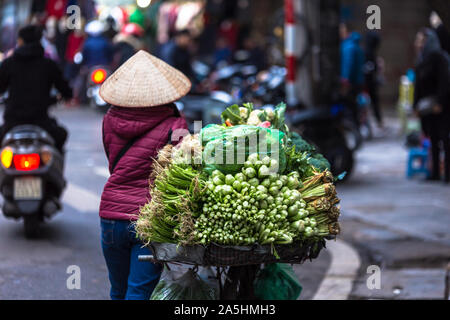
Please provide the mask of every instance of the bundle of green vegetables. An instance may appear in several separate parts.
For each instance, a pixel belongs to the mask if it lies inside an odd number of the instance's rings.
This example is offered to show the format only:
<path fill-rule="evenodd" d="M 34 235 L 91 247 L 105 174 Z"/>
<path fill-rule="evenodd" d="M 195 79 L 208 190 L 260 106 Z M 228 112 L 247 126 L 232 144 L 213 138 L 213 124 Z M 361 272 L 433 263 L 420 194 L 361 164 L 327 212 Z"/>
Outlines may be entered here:
<path fill-rule="evenodd" d="M 281 175 L 271 172 L 270 168 L 275 160 L 267 156 L 261 159 L 257 154 L 251 154 L 245 163 L 241 173 L 225 175 L 217 170 L 213 172 L 206 184 L 207 190 L 204 194 L 202 200 L 204 201 L 202 213 L 196 217 L 194 236 L 195 241 L 204 244 L 213 243 L 232 245 L 249 245 L 254 243 L 267 244 L 289 244 L 295 241 L 313 237 L 320 238 L 334 234 L 328 226 L 329 220 L 323 218 L 321 213 L 309 218 L 310 213 L 306 199 L 315 199 L 317 195 L 334 196 L 334 188 L 329 189 L 328 185 L 319 190 L 319 186 L 312 184 L 313 188 L 305 191 L 307 196 L 304 200 L 299 189 L 301 185 L 298 172 L 294 171 L 286 175 Z"/>
<path fill-rule="evenodd" d="M 200 172 L 190 165 L 179 163 L 175 163 L 172 158 L 172 151 L 175 151 L 170 145 L 160 151 L 158 157 L 153 163 L 150 189 L 151 201 L 141 208 L 139 218 L 136 224 L 136 230 L 139 237 L 147 243 L 153 242 L 170 243 L 187 243 L 192 242 L 193 232 L 193 212 L 198 210 L 201 191 L 204 183 Z"/>
<path fill-rule="evenodd" d="M 337 204 L 341 201 L 337 197 L 335 188 L 333 184 L 334 179 L 331 173 L 328 170 L 321 173 L 316 173 L 312 176 L 302 182 L 302 187 L 298 190 L 301 192 L 302 198 L 306 203 L 306 209 L 308 212 L 308 221 L 311 227 L 316 227 L 317 233 L 324 235 L 328 233 L 330 236 L 340 234 L 340 224 L 337 222 L 340 215 L 340 210 Z"/>
<path fill-rule="evenodd" d="M 232 106 L 222 113 L 223 125 L 211 125 L 203 128 L 199 136 L 188 136 L 176 147 L 168 146 L 161 150 L 153 164 L 150 189 L 151 201 L 141 208 L 141 213 L 136 225 L 137 234 L 146 244 L 153 242 L 206 245 L 213 243 L 226 245 L 283 244 L 333 237 L 340 232 L 338 199 L 327 161 L 299 136 L 290 132 L 284 121 L 285 104 L 281 104 L 274 110 L 254 110 L 252 103 L 243 106 Z M 265 130 L 269 153 L 245 147 L 238 150 L 237 139 L 248 139 L 248 135 L 260 136 Z M 234 150 L 235 157 L 233 163 L 206 164 L 204 158 L 205 154 L 217 152 L 222 156 L 222 146 Z M 281 150 L 276 160 L 270 151 L 274 145 Z M 237 155 L 244 155 L 245 163 L 236 163 Z M 275 129 L 281 131 L 281 135 L 274 136 Z"/>

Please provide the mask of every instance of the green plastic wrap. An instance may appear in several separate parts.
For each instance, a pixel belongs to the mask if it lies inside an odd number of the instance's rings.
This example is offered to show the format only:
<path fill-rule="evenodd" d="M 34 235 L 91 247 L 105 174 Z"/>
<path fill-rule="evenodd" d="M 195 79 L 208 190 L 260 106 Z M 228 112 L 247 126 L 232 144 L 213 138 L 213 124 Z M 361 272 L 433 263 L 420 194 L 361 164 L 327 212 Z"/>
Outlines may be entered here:
<path fill-rule="evenodd" d="M 196 272 L 190 269 L 182 276 L 176 279 L 170 271 L 165 271 L 165 273 L 155 288 L 149 300 L 218 300 L 218 294 L 216 288 L 211 287 L 208 283 L 201 279 Z"/>
<path fill-rule="evenodd" d="M 241 170 L 249 154 L 257 153 L 261 156 L 269 156 L 276 160 L 279 165 L 278 172 L 282 172 L 286 166 L 286 159 L 284 142 L 285 134 L 281 131 L 273 129 L 247 125 L 239 125 L 231 127 L 227 127 L 216 125 L 209 125 L 201 130 L 200 138 L 204 147 L 203 155 L 203 159 L 206 170 L 211 172 L 217 169 L 226 174 L 232 174 Z"/>
<path fill-rule="evenodd" d="M 302 288 L 291 266 L 287 264 L 277 263 L 266 265 L 264 269 L 260 271 L 255 282 L 255 295 L 258 299 L 267 300 L 295 300 L 301 295 Z"/>

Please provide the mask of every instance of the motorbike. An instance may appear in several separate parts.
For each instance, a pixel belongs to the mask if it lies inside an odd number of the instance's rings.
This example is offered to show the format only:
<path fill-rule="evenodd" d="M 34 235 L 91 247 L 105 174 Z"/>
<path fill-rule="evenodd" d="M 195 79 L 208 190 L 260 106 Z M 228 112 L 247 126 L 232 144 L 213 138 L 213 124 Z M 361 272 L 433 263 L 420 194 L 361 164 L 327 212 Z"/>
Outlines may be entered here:
<path fill-rule="evenodd" d="M 107 66 L 98 65 L 88 68 L 86 71 L 85 67 L 81 67 L 81 75 L 83 79 L 83 89 L 86 94 L 87 101 L 89 106 L 94 109 L 101 112 L 106 113 L 110 106 L 109 104 L 102 99 L 99 93 L 101 86 L 108 77 L 112 74 L 112 70 Z M 74 63 L 81 66 L 83 60 L 83 56 L 81 52 L 78 52 L 74 57 Z"/>
<path fill-rule="evenodd" d="M 221 122 L 221 113 L 230 105 L 223 101 L 213 93 L 211 94 L 191 94 L 184 97 L 175 103 L 178 109 L 184 116 L 188 125 L 189 132 L 199 133 L 200 129 L 208 124 L 219 123 Z M 196 125 L 196 121 L 201 121 L 201 124 Z"/>
<path fill-rule="evenodd" d="M 275 66 L 271 66 L 268 70 L 262 71 L 256 76 L 256 81 L 252 84 L 251 89 L 251 95 L 256 102 L 263 105 L 274 104 L 285 100 L 285 80 L 287 72 L 285 67 Z"/>
<path fill-rule="evenodd" d="M 317 151 L 323 154 L 326 159 L 330 162 L 331 167 L 331 171 L 336 177 L 346 171 L 343 180 L 347 179 L 351 174 L 354 164 L 354 151 L 351 147 L 347 135 L 347 129 L 344 122 L 336 114 L 338 107 L 334 106 L 332 107 L 321 107 L 292 112 L 287 115 L 286 119 L 292 129 L 302 135 L 304 139 L 316 147 Z"/>
<path fill-rule="evenodd" d="M 99 93 L 100 88 L 104 81 L 108 78 L 110 74 L 110 70 L 106 67 L 102 66 L 95 66 L 88 71 L 87 91 L 86 92 L 89 103 L 89 106 L 101 112 L 106 113 L 110 106 L 108 103 L 103 100 Z"/>
<path fill-rule="evenodd" d="M 55 147 L 53 138 L 43 129 L 34 125 L 19 125 L 8 131 L 2 140 L 0 158 L 1 162 L 0 175 L 0 191 L 4 199 L 2 211 L 5 217 L 18 220 L 22 218 L 24 223 L 24 230 L 26 238 L 36 238 L 39 234 L 41 223 L 55 215 L 62 207 L 59 199 L 66 185 L 63 173 L 64 167 L 64 156 Z"/>

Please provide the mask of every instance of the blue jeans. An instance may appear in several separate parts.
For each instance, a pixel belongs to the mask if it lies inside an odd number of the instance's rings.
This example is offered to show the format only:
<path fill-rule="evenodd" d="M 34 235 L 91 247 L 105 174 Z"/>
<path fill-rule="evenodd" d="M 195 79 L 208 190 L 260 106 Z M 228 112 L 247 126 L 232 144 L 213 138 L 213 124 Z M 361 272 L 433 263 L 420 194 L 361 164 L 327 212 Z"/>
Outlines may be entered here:
<path fill-rule="evenodd" d="M 133 226 L 129 221 L 111 220 L 101 218 L 102 248 L 108 270 L 111 287 L 110 295 L 112 300 L 148 300 L 160 278 L 163 266 L 147 262 L 138 261 L 138 255 L 149 255 L 153 253 L 147 248 L 142 248 L 142 244 L 137 237 Z"/>

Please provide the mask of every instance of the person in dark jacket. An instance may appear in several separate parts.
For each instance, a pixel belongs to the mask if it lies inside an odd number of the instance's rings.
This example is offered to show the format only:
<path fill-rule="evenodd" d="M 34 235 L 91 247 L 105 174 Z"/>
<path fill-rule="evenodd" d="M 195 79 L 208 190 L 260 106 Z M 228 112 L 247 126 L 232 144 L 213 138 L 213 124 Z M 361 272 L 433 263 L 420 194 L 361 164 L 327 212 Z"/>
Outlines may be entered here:
<path fill-rule="evenodd" d="M 104 25 L 99 21 L 95 20 L 96 21 L 92 21 L 86 25 L 86 32 L 88 36 L 84 43 L 82 52 L 83 58 L 83 66 L 90 68 L 97 66 L 108 66 L 111 64 L 113 57 L 113 49 L 112 44 L 103 34 L 104 29 Z"/>
<path fill-rule="evenodd" d="M 422 99 L 431 98 L 434 103 L 431 112 L 421 116 L 422 129 L 425 135 L 429 137 L 431 141 L 432 161 L 432 172 L 430 180 L 440 180 L 440 149 L 439 145 L 441 141 L 445 155 L 445 180 L 448 184 L 450 180 L 450 116 L 450 82 L 449 61 L 443 53 L 436 32 L 428 28 L 424 28 L 416 35 L 415 45 L 418 55 L 416 66 L 416 75 L 414 95 L 414 107 L 415 111 Z"/>
<path fill-rule="evenodd" d="M 88 77 L 93 68 L 100 66 L 110 68 L 113 61 L 113 46 L 110 40 L 103 35 L 106 26 L 101 22 L 97 20 L 93 20 L 86 25 L 85 30 L 87 37 L 83 43 L 82 54 L 82 61 L 80 69 L 80 77 L 83 81 L 80 82 L 79 99 L 82 104 L 88 103 L 87 92 Z"/>
<path fill-rule="evenodd" d="M 439 16 L 436 12 L 432 12 L 430 16 L 430 23 L 433 29 L 436 33 L 438 37 L 440 42 L 441 48 L 449 54 L 450 54 L 450 33 L 447 28 L 442 22 Z"/>
<path fill-rule="evenodd" d="M 152 159 L 156 158 L 159 150 L 169 143 L 175 145 L 182 136 L 188 134 L 186 121 L 180 115 L 173 102 L 187 94 L 192 85 L 185 75 L 153 56 L 141 50 L 128 60 L 101 85 L 100 94 L 104 100 L 112 105 L 103 121 L 103 142 L 109 164 L 110 176 L 105 186 L 101 197 L 100 212 L 102 235 L 102 249 L 108 269 L 111 286 L 110 297 L 114 300 L 148 300 L 159 280 L 162 269 L 160 265 L 138 261 L 138 256 L 152 254 L 137 237 L 133 222 L 138 219 L 140 207 L 144 206 L 151 197 L 149 190 L 149 178 L 151 171 Z"/>
<path fill-rule="evenodd" d="M 113 65 L 112 63 L 113 71 L 119 67 L 135 54 L 138 51 L 144 48 L 144 45 L 141 39 L 144 34 L 144 29 L 138 25 L 133 23 L 128 23 L 130 24 L 125 25 L 121 32 L 115 36 L 113 41 L 114 45 L 113 49 L 114 51 Z"/>
<path fill-rule="evenodd" d="M 161 59 L 173 67 L 179 70 L 185 74 L 191 81 L 195 81 L 191 61 L 191 54 L 189 50 L 190 45 L 192 40 L 189 30 L 182 30 L 175 33 L 174 38 L 162 46 L 161 51 Z"/>
<path fill-rule="evenodd" d="M 380 128 L 383 127 L 383 122 L 380 108 L 379 95 L 379 87 L 378 70 L 377 53 L 380 43 L 380 37 L 378 33 L 374 31 L 368 31 L 365 37 L 365 58 L 366 58 L 364 66 L 365 82 L 371 101 L 371 106 L 376 119 L 377 123 Z"/>
<path fill-rule="evenodd" d="M 364 61 L 364 53 L 360 46 L 360 40 L 361 36 L 358 32 L 354 32 L 352 26 L 347 22 L 342 22 L 339 29 L 341 40 L 342 40 L 340 49 L 341 57 L 341 92 L 352 113 L 355 124 L 359 126 L 359 115 L 357 101 L 357 97 L 361 90 L 364 83 L 364 75 L 363 71 Z"/>
<path fill-rule="evenodd" d="M 49 107 L 57 101 L 50 93 L 53 86 L 57 89 L 63 98 L 68 99 L 72 98 L 72 91 L 64 77 L 56 62 L 44 57 L 44 50 L 40 43 L 42 35 L 42 31 L 39 27 L 33 26 L 26 26 L 19 31 L 18 38 L 18 46 L 15 50 L 12 56 L 3 61 L 0 67 L 0 93 L 9 92 L 3 117 L 4 122 L 1 131 L 1 137 L 14 127 L 23 124 L 34 124 L 39 126 L 46 130 L 54 139 L 57 148 L 62 151 L 68 132 L 57 123 L 55 119 L 49 116 L 48 111 Z"/>

